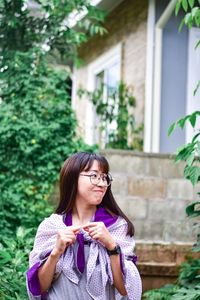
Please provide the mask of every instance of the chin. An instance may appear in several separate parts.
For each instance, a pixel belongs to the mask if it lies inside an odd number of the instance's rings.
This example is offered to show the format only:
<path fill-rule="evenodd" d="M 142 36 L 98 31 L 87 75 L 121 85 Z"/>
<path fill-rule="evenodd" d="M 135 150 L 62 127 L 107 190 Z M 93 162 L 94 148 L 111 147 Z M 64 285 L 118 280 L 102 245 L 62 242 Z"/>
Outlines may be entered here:
<path fill-rule="evenodd" d="M 91 202 L 96 205 L 97 205 L 101 204 L 102 200 L 102 198 L 100 199 L 95 199 Z"/>

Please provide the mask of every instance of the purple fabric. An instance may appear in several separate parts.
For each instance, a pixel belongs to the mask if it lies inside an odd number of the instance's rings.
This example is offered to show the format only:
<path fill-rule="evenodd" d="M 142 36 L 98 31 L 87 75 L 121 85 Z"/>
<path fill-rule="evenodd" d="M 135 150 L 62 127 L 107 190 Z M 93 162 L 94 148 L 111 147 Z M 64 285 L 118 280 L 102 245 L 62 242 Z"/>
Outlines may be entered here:
<path fill-rule="evenodd" d="M 132 259 L 132 261 L 135 265 L 137 262 L 137 255 L 133 255 L 131 261 Z"/>
<path fill-rule="evenodd" d="M 33 296 L 37 296 L 41 295 L 43 297 L 40 299 L 45 300 L 48 293 L 45 293 L 47 292 L 41 294 L 41 292 L 39 280 L 38 275 L 38 271 L 41 265 L 41 262 L 38 262 L 35 264 L 26 272 L 27 276 L 27 280 L 29 289 Z M 48 257 L 50 253 L 49 251 L 44 257 L 44 259 Z"/>
<path fill-rule="evenodd" d="M 27 277 L 28 287 L 33 296 L 39 296 L 41 295 L 41 300 L 46 300 L 47 298 L 48 293 L 46 292 L 45 292 L 41 294 L 40 286 L 38 275 L 38 270 L 41 264 L 42 263 L 38 262 L 30 268 L 27 272 Z"/>
<path fill-rule="evenodd" d="M 41 264 L 39 263 L 41 262 L 38 262 L 32 266 L 27 272 L 28 285 L 29 289 L 34 296 L 41 295 L 39 279 L 38 278 L 38 270 Z"/>
<path fill-rule="evenodd" d="M 90 242 L 90 255 L 88 255 L 87 263 L 86 282 L 86 289 L 88 293 L 93 299 L 100 300 L 106 299 L 106 285 L 108 284 L 113 285 L 113 276 L 109 257 L 106 253 L 105 249 L 102 244 L 95 241 L 92 242 L 92 238 L 85 232 L 82 230 L 79 232 L 84 234 L 85 242 Z M 122 255 L 122 262 L 124 273 L 123 277 L 128 299 L 133 300 L 141 300 L 142 289 L 141 280 L 138 270 L 132 261 L 133 257 L 133 251 L 135 244 L 133 237 L 127 235 L 127 231 L 128 225 L 125 219 L 119 216 L 113 226 L 108 227 L 109 231 L 113 238 L 122 250 L 121 257 Z M 47 218 L 39 225 L 35 239 L 34 246 L 29 256 L 29 263 L 31 267 L 37 263 L 44 263 L 43 259 L 48 252 L 51 252 L 55 244 L 58 230 L 66 230 L 66 225 L 64 222 L 66 215 L 53 214 Z M 59 275 L 61 273 L 72 282 L 78 286 L 81 279 L 81 274 L 78 270 L 76 259 L 79 244 L 77 240 L 75 247 L 71 246 L 68 248 L 64 255 L 61 256 L 56 265 L 56 274 Z M 28 279 L 27 282 L 27 288 L 30 300 L 42 299 L 41 295 L 35 296 L 32 295 L 28 287 Z M 121 300 L 121 296 L 115 288 L 115 296 L 116 300 Z M 102 273 L 97 272 L 97 265 L 101 272 Z M 94 215 L 91 221 L 93 222 L 95 218 Z M 76 251 L 76 254 L 74 258 L 74 251 Z M 101 208 L 99 212 L 103 212 Z M 108 220 L 110 217 L 108 214 Z M 98 216 L 99 213 L 95 214 Z"/>
<path fill-rule="evenodd" d="M 33 296 L 41 295 L 39 279 L 38 278 L 38 270 L 41 265 L 41 262 L 38 262 L 32 266 L 27 272 L 28 287 Z M 104 222 L 105 226 L 108 227 L 115 223 L 117 220 L 118 216 L 113 216 L 106 211 L 103 207 L 100 207 L 95 213 L 94 217 L 94 221 L 97 222 Z M 84 237 L 82 233 L 79 233 L 77 236 L 78 247 L 77 256 L 76 263 L 77 261 L 77 266 L 80 272 L 82 273 L 84 272 L 85 264 L 84 243 Z M 67 226 L 72 226 L 72 213 L 70 212 L 68 213 L 67 213 L 64 219 L 64 224 Z M 47 293 L 43 293 L 45 294 L 42 294 L 42 300 L 47 298 L 46 297 Z M 49 256 L 50 252 L 49 252 L 45 255 L 44 259 L 48 256 Z"/>
<path fill-rule="evenodd" d="M 84 237 L 82 233 L 80 233 L 77 235 L 77 239 L 79 246 L 78 245 L 77 258 L 77 266 L 80 272 L 83 273 L 84 271 L 85 266 L 85 262 L 84 245 Z"/>
<path fill-rule="evenodd" d="M 94 222 L 104 222 L 105 226 L 108 227 L 115 223 L 117 220 L 118 216 L 113 216 L 109 213 L 102 207 L 101 207 L 97 209 L 94 216 Z M 72 213 L 70 210 L 70 212 L 66 214 L 66 216 L 64 220 L 65 225 L 67 226 L 71 226 L 72 224 Z"/>
<path fill-rule="evenodd" d="M 104 222 L 105 226 L 108 227 L 115 223 L 117 220 L 118 216 L 113 216 L 109 213 L 102 207 L 101 207 L 97 209 L 94 216 L 94 222 Z M 80 272 L 82 273 L 84 272 L 85 264 L 84 245 L 84 238 L 83 234 L 79 233 L 77 236 L 77 240 L 79 245 L 78 247 L 77 256 L 76 262 L 77 260 L 77 266 Z M 72 215 L 71 210 L 70 212 L 66 214 L 64 221 L 65 225 L 67 226 L 71 226 L 72 224 Z"/>
<path fill-rule="evenodd" d="M 64 222 L 66 226 L 72 226 L 72 212 L 70 211 L 71 212 L 67 213 L 64 219 Z"/>
<path fill-rule="evenodd" d="M 109 213 L 102 207 L 100 207 L 100 208 L 96 210 L 94 218 L 95 223 L 96 222 L 104 222 L 105 226 L 108 227 L 112 225 L 117 221 L 118 217 L 119 216 L 113 216 Z"/>
<path fill-rule="evenodd" d="M 126 259 L 130 261 L 131 261 L 136 265 L 137 260 L 137 256 L 135 255 L 129 255 L 131 256 L 126 256 Z M 124 267 L 123 266 L 123 262 L 122 253 L 120 253 L 120 265 L 123 275 L 125 274 Z"/>

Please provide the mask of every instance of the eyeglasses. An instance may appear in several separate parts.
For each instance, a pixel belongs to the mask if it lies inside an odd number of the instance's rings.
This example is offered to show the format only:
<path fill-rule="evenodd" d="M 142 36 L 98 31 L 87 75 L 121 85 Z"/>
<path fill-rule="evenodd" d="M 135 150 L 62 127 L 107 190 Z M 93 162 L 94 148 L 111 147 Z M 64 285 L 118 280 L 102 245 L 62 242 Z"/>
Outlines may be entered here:
<path fill-rule="evenodd" d="M 104 186 L 107 187 L 111 185 L 112 180 L 113 180 L 111 175 L 109 174 L 97 174 L 94 173 L 90 174 L 80 174 L 80 176 L 82 176 L 89 177 L 90 179 L 91 184 L 94 185 L 98 185 L 101 179 L 102 181 Z"/>

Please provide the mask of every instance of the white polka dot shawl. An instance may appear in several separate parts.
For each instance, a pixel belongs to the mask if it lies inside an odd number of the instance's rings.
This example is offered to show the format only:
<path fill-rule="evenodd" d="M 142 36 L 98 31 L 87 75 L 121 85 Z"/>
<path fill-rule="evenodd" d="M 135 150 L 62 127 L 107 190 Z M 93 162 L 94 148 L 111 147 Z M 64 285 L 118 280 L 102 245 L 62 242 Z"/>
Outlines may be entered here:
<path fill-rule="evenodd" d="M 141 300 L 142 288 L 141 279 L 134 261 L 134 251 L 135 243 L 133 237 L 127 236 L 127 222 L 119 216 L 114 223 L 107 227 L 110 233 L 120 247 L 121 251 L 120 260 L 124 283 L 127 293 L 127 300 Z M 46 298 L 38 292 L 33 292 L 31 289 L 31 280 L 35 282 L 35 271 L 49 254 L 55 245 L 58 231 L 66 229 L 66 226 L 63 220 L 63 215 L 53 214 L 48 218 L 47 218 L 39 225 L 36 236 L 33 249 L 30 254 L 29 259 L 30 268 L 27 273 L 27 287 L 30 300 L 41 300 Z M 95 300 L 105 300 L 105 288 L 108 283 L 112 285 L 113 283 L 113 279 L 110 262 L 110 259 L 104 246 L 99 242 L 91 239 L 91 238 L 86 231 L 82 230 L 81 232 L 84 236 L 84 240 L 91 242 L 89 254 L 87 262 L 87 280 L 86 289 L 89 295 Z M 78 285 L 81 275 L 77 265 L 77 252 L 75 249 L 74 245 L 68 247 L 64 254 L 60 258 L 57 264 L 55 274 L 56 277 L 62 272 L 69 280 Z M 116 300 L 122 299 L 122 297 L 115 288 L 115 296 Z"/>

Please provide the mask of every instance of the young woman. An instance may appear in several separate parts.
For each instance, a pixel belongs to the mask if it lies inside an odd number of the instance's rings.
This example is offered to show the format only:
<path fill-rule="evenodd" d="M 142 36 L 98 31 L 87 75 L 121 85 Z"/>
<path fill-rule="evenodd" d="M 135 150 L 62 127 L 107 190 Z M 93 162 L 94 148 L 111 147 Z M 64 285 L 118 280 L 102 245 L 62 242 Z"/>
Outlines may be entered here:
<path fill-rule="evenodd" d="M 84 152 L 79 152 L 67 159 L 62 167 L 60 175 L 60 201 L 55 213 L 41 223 L 37 232 L 33 249 L 30 254 L 30 268 L 27 273 L 27 287 L 29 299 L 66 300 L 112 300 L 116 299 L 141 300 L 141 280 L 135 263 L 136 257 L 133 252 L 135 243 L 133 238 L 134 230 L 133 225 L 120 209 L 113 196 L 111 189 L 112 178 L 109 172 L 109 166 L 105 157 L 95 154 Z"/>

